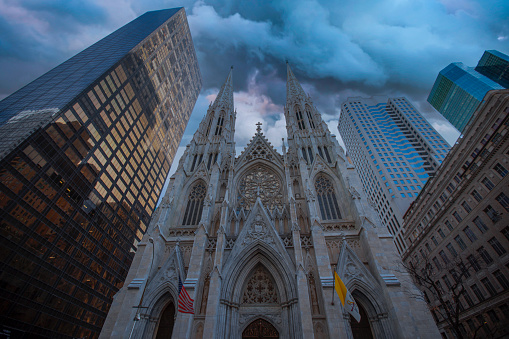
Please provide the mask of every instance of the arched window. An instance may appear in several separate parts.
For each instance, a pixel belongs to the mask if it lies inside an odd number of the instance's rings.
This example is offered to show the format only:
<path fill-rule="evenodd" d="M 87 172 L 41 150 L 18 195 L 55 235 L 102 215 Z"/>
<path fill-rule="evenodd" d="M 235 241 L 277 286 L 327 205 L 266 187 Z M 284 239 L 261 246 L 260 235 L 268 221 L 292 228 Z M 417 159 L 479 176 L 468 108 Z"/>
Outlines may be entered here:
<path fill-rule="evenodd" d="M 299 106 L 297 104 L 295 107 L 295 110 L 297 121 L 298 126 L 300 130 L 306 129 L 305 128 L 305 126 L 303 118 L 302 113 Z"/>
<path fill-rule="evenodd" d="M 222 133 L 222 132 L 224 121 L 225 112 L 223 111 L 221 111 L 221 113 L 218 119 L 215 132 L 215 135 L 221 135 Z"/>
<path fill-rule="evenodd" d="M 341 219 L 341 216 L 335 192 L 334 188 L 330 180 L 321 174 L 317 179 L 315 183 L 315 187 L 319 204 L 321 215 L 322 220 L 326 220 Z"/>
<path fill-rule="evenodd" d="M 310 107 L 308 106 L 306 106 L 306 111 L 309 123 L 311 127 L 311 128 L 315 128 L 315 126 L 313 118 Z"/>
<path fill-rule="evenodd" d="M 206 193 L 206 187 L 203 182 L 199 182 L 192 188 L 189 197 L 183 220 L 182 225 L 197 225 L 200 221 L 203 208 L 203 204 Z"/>

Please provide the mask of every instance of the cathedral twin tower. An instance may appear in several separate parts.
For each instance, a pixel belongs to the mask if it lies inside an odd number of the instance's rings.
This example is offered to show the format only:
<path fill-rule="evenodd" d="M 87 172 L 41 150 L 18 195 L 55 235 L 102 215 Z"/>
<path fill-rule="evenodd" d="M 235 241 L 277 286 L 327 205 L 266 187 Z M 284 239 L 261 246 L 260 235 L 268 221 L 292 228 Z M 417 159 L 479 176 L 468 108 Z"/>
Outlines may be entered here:
<path fill-rule="evenodd" d="M 363 191 L 357 172 L 288 66 L 287 75 L 287 101 L 285 109 L 288 148 L 283 146 L 283 154 L 278 153 L 264 136 L 259 125 L 256 133 L 244 151 L 236 157 L 234 139 L 236 116 L 233 98 L 232 70 L 184 153 L 163 200 L 136 254 L 124 286 L 116 295 L 101 334 L 103 338 L 273 338 L 437 338 L 439 334 L 424 301 L 413 298 L 418 291 L 402 268 L 391 234 L 381 223 Z M 333 270 L 338 273 L 360 307 L 361 321 L 357 323 L 342 306 L 333 289 Z M 178 312 L 179 278 L 194 301 L 194 314 Z"/>

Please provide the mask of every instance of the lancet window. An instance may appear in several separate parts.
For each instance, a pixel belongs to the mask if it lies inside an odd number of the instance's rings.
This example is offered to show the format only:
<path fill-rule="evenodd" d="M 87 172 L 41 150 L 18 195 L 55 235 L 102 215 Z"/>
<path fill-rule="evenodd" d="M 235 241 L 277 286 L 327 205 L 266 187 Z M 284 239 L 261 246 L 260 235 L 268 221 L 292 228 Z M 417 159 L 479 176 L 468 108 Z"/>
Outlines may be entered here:
<path fill-rule="evenodd" d="M 211 116 L 208 122 L 208 124 L 205 135 L 207 138 L 208 136 L 209 135 L 212 123 L 212 119 L 213 120 Z"/>
<path fill-rule="evenodd" d="M 194 171 L 195 167 L 201 163 L 203 158 L 203 154 L 195 154 L 193 158 L 193 160 L 190 171 Z"/>
<path fill-rule="evenodd" d="M 221 111 L 221 113 L 218 119 L 215 132 L 215 135 L 222 135 L 222 131 L 224 122 L 224 118 L 225 112 L 223 111 Z"/>
<path fill-rule="evenodd" d="M 322 220 L 328 220 L 341 219 L 341 216 L 339 208 L 335 191 L 332 183 L 326 176 L 320 175 L 317 179 L 315 183 L 315 188 L 320 209 L 321 216 Z"/>
<path fill-rule="evenodd" d="M 305 128 L 305 124 L 303 118 L 302 113 L 299 106 L 295 106 L 295 110 L 297 119 L 297 123 L 300 130 L 304 130 Z"/>
<path fill-rule="evenodd" d="M 315 128 L 315 126 L 311 111 L 310 107 L 308 106 L 306 106 L 306 111 L 309 123 L 311 127 L 311 128 Z"/>
<path fill-rule="evenodd" d="M 200 181 L 192 187 L 187 204 L 182 224 L 183 225 L 193 226 L 198 224 L 201 218 L 205 196 L 206 196 L 206 187 L 204 183 Z"/>

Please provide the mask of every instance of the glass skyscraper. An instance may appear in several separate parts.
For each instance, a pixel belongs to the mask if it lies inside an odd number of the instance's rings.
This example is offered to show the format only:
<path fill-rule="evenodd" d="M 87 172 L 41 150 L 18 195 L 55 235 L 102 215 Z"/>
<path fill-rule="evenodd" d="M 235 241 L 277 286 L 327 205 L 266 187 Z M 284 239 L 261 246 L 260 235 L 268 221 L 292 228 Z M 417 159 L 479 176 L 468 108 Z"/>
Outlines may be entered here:
<path fill-rule="evenodd" d="M 509 81 L 509 57 L 506 55 L 497 51 L 485 51 L 483 56 L 475 68 L 466 66 L 460 62 L 452 63 L 439 72 L 438 76 L 428 97 L 428 102 L 437 110 L 454 126 L 460 131 L 463 131 L 474 112 L 480 104 L 488 91 L 507 88 Z"/>
<path fill-rule="evenodd" d="M 146 13 L 40 77 L 0 102 L 0 257 L 0 333 L 22 338 L 94 338 L 98 336 L 114 295 L 123 284 L 139 241 L 146 230 L 181 138 L 201 88 L 201 77 L 184 9 L 177 8 Z"/>
<path fill-rule="evenodd" d="M 403 216 L 410 205 L 417 196 L 429 177 L 434 174 L 450 148 L 449 144 L 439 134 L 405 98 L 350 98 L 342 104 L 338 128 L 347 150 L 348 154 L 358 171 L 365 190 L 372 203 L 375 207 L 382 222 L 393 234 L 398 251 L 402 253 L 406 247 L 403 241 Z"/>

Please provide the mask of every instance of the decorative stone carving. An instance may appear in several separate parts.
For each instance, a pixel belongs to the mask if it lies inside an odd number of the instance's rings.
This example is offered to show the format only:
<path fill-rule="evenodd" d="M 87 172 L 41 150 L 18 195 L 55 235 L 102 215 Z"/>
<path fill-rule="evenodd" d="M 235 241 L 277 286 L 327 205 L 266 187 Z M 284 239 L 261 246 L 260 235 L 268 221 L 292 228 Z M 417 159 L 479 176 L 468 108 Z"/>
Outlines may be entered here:
<path fill-rule="evenodd" d="M 243 295 L 241 300 L 243 305 L 248 304 L 278 304 L 279 302 L 278 293 L 274 284 L 271 276 L 269 272 L 262 265 L 258 265 L 250 278 L 247 283 L 244 290 Z"/>
<path fill-rule="evenodd" d="M 283 187 L 279 178 L 274 171 L 262 165 L 258 165 L 250 171 L 240 180 L 238 194 L 240 198 L 238 202 L 238 211 L 242 208 L 246 210 L 250 210 L 259 196 L 263 204 L 268 210 L 273 211 L 276 207 L 283 211 L 283 195 L 282 189 Z"/>
<path fill-rule="evenodd" d="M 360 199 L 360 195 L 354 186 L 350 186 L 349 191 L 351 195 L 352 198 L 355 199 Z"/>
<path fill-rule="evenodd" d="M 244 245 L 250 244 L 251 242 L 259 240 L 263 241 L 269 244 L 273 244 L 274 240 L 260 214 L 258 214 L 255 218 L 254 222 L 248 226 L 247 234 L 242 243 Z"/>

